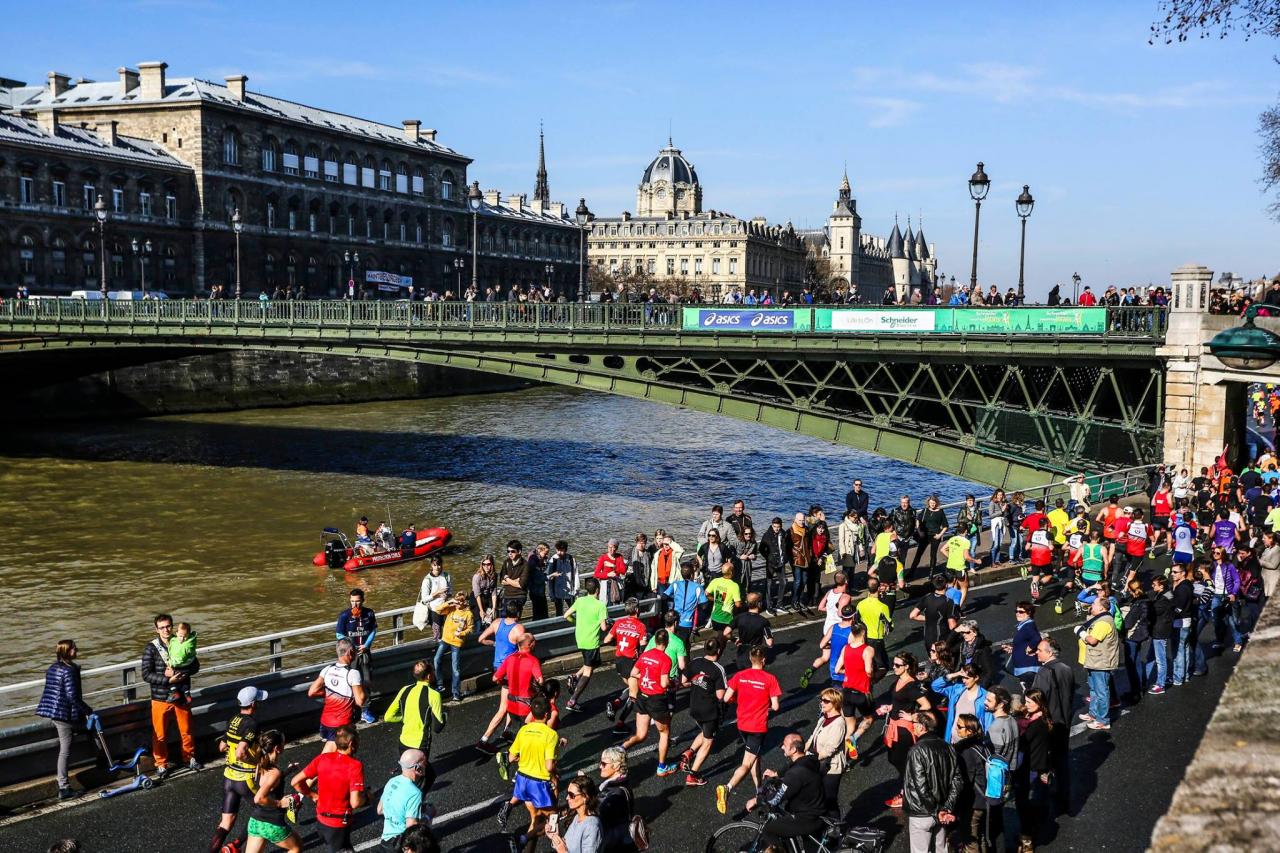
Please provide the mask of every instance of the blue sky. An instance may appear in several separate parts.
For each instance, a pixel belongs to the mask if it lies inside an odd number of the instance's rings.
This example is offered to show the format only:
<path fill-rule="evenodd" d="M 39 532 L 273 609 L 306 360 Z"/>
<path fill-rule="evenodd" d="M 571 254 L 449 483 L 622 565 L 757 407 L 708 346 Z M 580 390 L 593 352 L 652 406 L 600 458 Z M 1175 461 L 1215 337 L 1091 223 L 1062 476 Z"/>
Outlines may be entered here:
<path fill-rule="evenodd" d="M 1016 283 L 1019 228 L 1012 201 L 1026 182 L 1038 201 L 1028 227 L 1027 289 L 1036 296 L 1077 270 L 1087 284 L 1167 282 L 1169 271 L 1189 260 L 1248 276 L 1280 271 L 1280 225 L 1268 220 L 1259 186 L 1256 120 L 1280 91 L 1279 43 L 1215 38 L 1168 46 L 1146 44 L 1156 2 L 827 4 L 613 2 L 577 3 L 241 3 L 228 0 L 124 0 L 110 3 L 14 4 L 6 14 L 8 38 L 0 75 L 40 81 L 48 70 L 106 80 L 119 65 L 164 59 L 172 76 L 250 75 L 249 88 L 394 124 L 414 116 L 440 131 L 440 140 L 477 160 L 471 170 L 485 188 L 532 192 L 539 120 L 545 122 L 552 196 L 573 206 L 581 195 L 598 215 L 635 209 L 635 184 L 669 132 L 700 173 L 705 207 L 814 227 L 825 221 L 846 160 L 866 232 L 888 234 L 895 214 L 923 223 L 945 273 L 968 279 L 974 213 L 965 182 L 980 159 L 994 182 L 982 219 L 979 280 L 1004 287 Z"/>

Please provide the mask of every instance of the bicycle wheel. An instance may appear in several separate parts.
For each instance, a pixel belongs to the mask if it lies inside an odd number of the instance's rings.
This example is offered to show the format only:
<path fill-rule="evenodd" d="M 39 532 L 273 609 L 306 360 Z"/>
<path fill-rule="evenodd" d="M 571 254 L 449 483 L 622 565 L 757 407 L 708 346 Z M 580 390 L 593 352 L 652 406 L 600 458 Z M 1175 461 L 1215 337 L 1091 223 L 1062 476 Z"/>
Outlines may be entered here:
<path fill-rule="evenodd" d="M 762 825 L 751 821 L 739 821 L 724 825 L 714 833 L 705 848 L 705 853 L 759 853 L 764 846 L 761 840 Z"/>

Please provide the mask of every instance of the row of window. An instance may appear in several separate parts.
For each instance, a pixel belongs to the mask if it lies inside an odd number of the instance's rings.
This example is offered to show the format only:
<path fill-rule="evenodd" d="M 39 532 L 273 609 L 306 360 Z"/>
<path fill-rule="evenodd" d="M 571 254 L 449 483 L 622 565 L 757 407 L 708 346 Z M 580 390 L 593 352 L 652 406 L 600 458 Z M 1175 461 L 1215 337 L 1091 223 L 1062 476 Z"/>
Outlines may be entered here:
<path fill-rule="evenodd" d="M 138 191 L 136 211 L 127 210 L 126 189 L 119 187 L 112 187 L 107 196 L 109 208 L 115 215 L 135 212 L 146 217 L 156 216 L 156 198 L 150 190 Z M 23 173 L 19 177 L 19 204 L 40 204 L 34 175 Z M 48 202 L 54 207 L 69 208 L 67 182 L 60 180 L 52 180 Z M 99 193 L 98 187 L 92 183 L 84 183 L 81 187 L 78 209 L 89 211 L 94 209 Z M 177 199 L 170 192 L 163 197 L 163 218 L 176 220 L 178 216 Z"/>
<path fill-rule="evenodd" d="M 72 269 L 87 283 L 96 287 L 101 275 L 96 242 L 89 240 L 82 241 L 79 253 L 70 252 L 67 243 L 59 237 L 54 239 L 48 252 L 49 264 L 47 274 L 44 268 L 44 251 L 30 235 L 23 235 L 18 241 L 17 266 L 19 274 L 32 283 L 37 275 L 50 275 L 52 283 L 67 283 Z M 107 257 L 107 272 L 110 279 L 120 279 L 125 276 L 127 263 L 132 265 L 143 261 L 135 261 L 120 243 L 116 242 L 109 246 Z M 175 251 L 172 246 L 164 248 L 155 261 L 159 265 L 158 270 L 148 263 L 148 276 L 159 275 L 158 281 L 170 284 L 176 281 L 177 260 Z"/>
<path fill-rule="evenodd" d="M 272 137 L 266 137 L 261 150 L 261 170 L 267 173 L 281 173 L 305 178 L 402 194 L 425 195 L 428 175 L 416 166 L 411 175 L 406 164 L 402 163 L 393 169 L 391 162 L 385 159 L 380 164 L 368 155 L 359 163 L 351 153 L 340 161 L 337 149 L 330 149 L 322 156 L 317 146 L 309 146 L 301 156 L 295 143 L 286 140 L 282 148 Z M 238 130 L 228 129 L 223 132 L 222 161 L 227 166 L 241 166 L 241 139 Z M 439 195 L 442 200 L 453 200 L 455 196 L 455 173 L 447 168 L 440 174 Z"/>
<path fill-rule="evenodd" d="M 660 245 L 656 242 L 640 243 L 611 241 L 606 244 L 602 242 L 598 248 L 621 249 L 626 250 L 634 248 L 639 249 L 647 248 L 652 249 L 658 249 Z M 738 241 L 727 241 L 715 240 L 710 242 L 710 248 L 715 249 L 727 248 L 734 249 L 738 247 Z M 662 248 L 667 249 L 680 248 L 678 249 L 699 248 L 696 243 L 691 248 L 690 241 L 681 241 L 677 244 L 663 245 Z"/>
<path fill-rule="evenodd" d="M 650 275 L 657 275 L 657 259 L 636 257 L 633 263 L 630 258 L 608 258 L 609 273 L 617 275 L 620 266 L 622 274 L 630 274 L 633 269 L 638 272 L 642 270 Z M 690 275 L 690 258 L 679 258 L 678 263 L 680 276 Z M 677 267 L 677 259 L 669 256 L 666 260 L 666 275 L 675 276 Z M 722 259 L 712 257 L 710 267 L 711 275 L 720 275 L 722 271 Z M 704 258 L 694 258 L 692 268 L 693 275 L 702 275 L 704 271 Z M 738 270 L 738 258 L 727 258 L 727 275 L 736 275 Z M 605 262 L 603 258 L 597 260 L 597 266 L 604 266 Z"/>
<path fill-rule="evenodd" d="M 669 236 L 740 234 L 747 232 L 745 223 L 717 223 L 713 224 L 701 223 L 666 223 L 665 226 L 653 223 L 623 224 L 598 224 L 593 227 L 593 233 L 599 235 L 617 236 L 620 234 L 624 236 L 655 236 L 661 234 Z"/>

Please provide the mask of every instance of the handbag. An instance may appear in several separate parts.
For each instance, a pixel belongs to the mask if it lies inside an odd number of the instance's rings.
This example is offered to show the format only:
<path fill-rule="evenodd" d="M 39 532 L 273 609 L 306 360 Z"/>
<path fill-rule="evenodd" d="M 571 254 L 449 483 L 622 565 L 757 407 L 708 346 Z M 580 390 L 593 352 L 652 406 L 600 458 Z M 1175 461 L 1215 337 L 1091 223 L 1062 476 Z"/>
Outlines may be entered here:
<path fill-rule="evenodd" d="M 422 601 L 415 602 L 412 618 L 412 624 L 419 630 L 425 630 L 429 622 L 430 607 Z"/>

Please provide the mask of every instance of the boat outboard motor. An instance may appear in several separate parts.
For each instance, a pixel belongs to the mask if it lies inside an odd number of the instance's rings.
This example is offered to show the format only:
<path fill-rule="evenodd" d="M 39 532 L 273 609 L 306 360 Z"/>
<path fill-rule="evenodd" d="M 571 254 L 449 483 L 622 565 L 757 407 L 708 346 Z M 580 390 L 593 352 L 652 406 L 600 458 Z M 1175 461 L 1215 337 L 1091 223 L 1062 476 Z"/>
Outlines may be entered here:
<path fill-rule="evenodd" d="M 326 543 L 325 548 L 326 564 L 331 568 L 343 568 L 348 558 L 346 544 L 340 539 L 333 539 Z"/>

